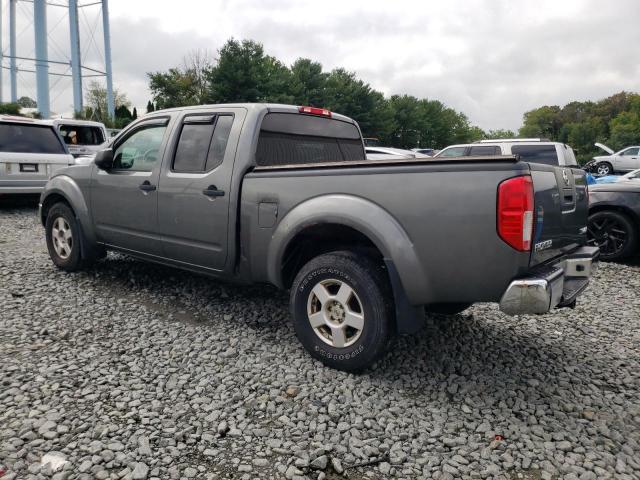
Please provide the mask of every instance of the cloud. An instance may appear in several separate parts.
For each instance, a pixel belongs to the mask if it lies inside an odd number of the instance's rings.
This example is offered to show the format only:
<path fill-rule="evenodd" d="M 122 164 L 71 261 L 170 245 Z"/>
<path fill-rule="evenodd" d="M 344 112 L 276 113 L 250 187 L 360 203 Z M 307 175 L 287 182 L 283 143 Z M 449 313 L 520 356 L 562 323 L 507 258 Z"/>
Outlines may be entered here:
<path fill-rule="evenodd" d="M 180 3 L 155 0 L 110 0 L 114 82 L 140 107 L 145 107 L 148 96 L 146 72 L 161 70 L 180 64 L 184 55 L 195 49 L 207 49 L 214 52 L 230 37 L 253 39 L 263 43 L 267 52 L 289 64 L 299 57 L 307 57 L 321 62 L 327 70 L 340 66 L 356 72 L 358 76 L 386 94 L 408 94 L 440 100 L 465 114 L 482 128 L 519 128 L 523 112 L 544 104 L 564 104 L 573 100 L 600 99 L 621 90 L 636 90 L 640 67 L 636 52 L 640 37 L 637 21 L 640 16 L 640 2 L 633 0 L 610 2 L 576 0 L 515 2 L 504 0 L 452 0 L 444 2 L 326 0 L 320 3 L 309 0 L 192 0 Z"/>

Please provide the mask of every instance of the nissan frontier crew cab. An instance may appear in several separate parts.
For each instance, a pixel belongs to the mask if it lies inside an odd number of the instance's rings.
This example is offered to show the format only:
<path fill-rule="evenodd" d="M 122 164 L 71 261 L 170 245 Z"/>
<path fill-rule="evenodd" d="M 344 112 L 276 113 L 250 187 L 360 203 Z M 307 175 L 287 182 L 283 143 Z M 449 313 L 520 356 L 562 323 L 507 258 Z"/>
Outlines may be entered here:
<path fill-rule="evenodd" d="M 586 246 L 587 186 L 583 170 L 523 162 L 513 156 L 398 159 L 367 162 L 360 130 L 353 120 L 325 109 L 267 104 L 233 104 L 179 108 L 155 112 L 132 123 L 90 164 L 61 170 L 48 183 L 41 197 L 40 214 L 51 259 L 62 270 L 77 271 L 114 250 L 142 259 L 242 283 L 267 282 L 290 291 L 290 308 L 297 337 L 312 356 L 332 367 L 356 372 L 369 366 L 384 353 L 396 333 L 416 333 L 424 320 L 424 310 L 452 315 L 477 302 L 499 302 L 501 310 L 509 315 L 545 313 L 555 308 L 573 306 L 597 263 L 598 248 Z"/>

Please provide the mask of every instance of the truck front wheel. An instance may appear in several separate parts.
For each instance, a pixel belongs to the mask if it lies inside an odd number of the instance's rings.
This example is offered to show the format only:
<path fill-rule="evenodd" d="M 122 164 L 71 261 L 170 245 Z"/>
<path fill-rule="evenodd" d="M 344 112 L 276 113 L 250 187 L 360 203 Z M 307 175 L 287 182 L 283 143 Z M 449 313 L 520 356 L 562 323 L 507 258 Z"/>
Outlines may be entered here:
<path fill-rule="evenodd" d="M 321 255 L 308 262 L 298 273 L 291 289 L 290 306 L 297 337 L 312 356 L 329 366 L 343 371 L 356 372 L 367 368 L 384 354 L 393 336 L 393 305 L 390 285 L 383 267 L 366 256 L 346 251 L 340 251 Z"/>
<path fill-rule="evenodd" d="M 82 232 L 78 222 L 71 208 L 66 203 L 57 203 L 49 209 L 45 223 L 46 241 L 50 257 L 55 265 L 61 269 L 72 272 L 80 270 L 85 267 L 90 263 L 88 259 L 83 257 L 81 249 L 82 236 Z"/>

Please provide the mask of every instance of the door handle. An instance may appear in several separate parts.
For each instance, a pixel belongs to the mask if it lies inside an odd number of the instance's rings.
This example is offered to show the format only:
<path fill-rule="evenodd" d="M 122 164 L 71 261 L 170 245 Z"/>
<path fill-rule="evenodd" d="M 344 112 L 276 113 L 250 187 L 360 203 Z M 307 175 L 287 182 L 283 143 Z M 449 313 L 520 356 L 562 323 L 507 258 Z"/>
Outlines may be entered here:
<path fill-rule="evenodd" d="M 225 195 L 225 192 L 222 190 L 218 190 L 216 186 L 215 185 L 211 185 L 202 191 L 204 195 L 212 197 L 220 197 Z"/>
<path fill-rule="evenodd" d="M 153 185 L 147 180 L 148 181 L 144 181 L 139 187 L 143 192 L 148 192 L 155 191 L 157 187 L 154 185 Z"/>

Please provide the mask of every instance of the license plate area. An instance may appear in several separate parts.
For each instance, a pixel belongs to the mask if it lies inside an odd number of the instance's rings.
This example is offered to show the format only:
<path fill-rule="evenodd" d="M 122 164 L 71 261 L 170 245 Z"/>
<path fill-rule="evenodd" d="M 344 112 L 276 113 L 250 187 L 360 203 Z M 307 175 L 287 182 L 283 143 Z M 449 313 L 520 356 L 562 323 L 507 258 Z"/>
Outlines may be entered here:
<path fill-rule="evenodd" d="M 19 163 L 19 171 L 23 173 L 38 173 L 39 169 L 38 168 L 38 164 L 23 163 Z"/>

